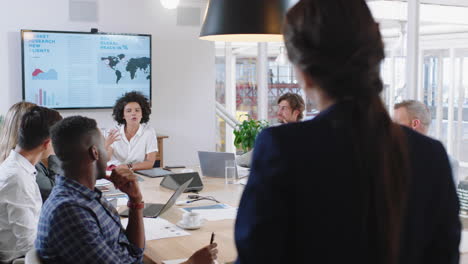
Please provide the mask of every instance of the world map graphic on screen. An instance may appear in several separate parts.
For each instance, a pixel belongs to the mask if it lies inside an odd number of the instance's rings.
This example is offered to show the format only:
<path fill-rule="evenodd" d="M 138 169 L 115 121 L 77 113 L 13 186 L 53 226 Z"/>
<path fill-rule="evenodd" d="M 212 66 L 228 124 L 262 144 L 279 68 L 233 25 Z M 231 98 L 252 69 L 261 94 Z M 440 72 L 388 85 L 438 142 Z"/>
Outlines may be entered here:
<path fill-rule="evenodd" d="M 115 75 L 115 83 L 118 84 L 121 79 L 125 76 L 125 73 L 128 73 L 130 79 L 135 81 L 135 77 L 141 74 L 149 81 L 151 77 L 150 69 L 151 61 L 149 57 L 137 57 L 129 58 L 129 60 L 125 54 L 120 54 L 116 56 L 101 57 L 101 59 L 105 64 L 107 66 L 114 71 Z"/>

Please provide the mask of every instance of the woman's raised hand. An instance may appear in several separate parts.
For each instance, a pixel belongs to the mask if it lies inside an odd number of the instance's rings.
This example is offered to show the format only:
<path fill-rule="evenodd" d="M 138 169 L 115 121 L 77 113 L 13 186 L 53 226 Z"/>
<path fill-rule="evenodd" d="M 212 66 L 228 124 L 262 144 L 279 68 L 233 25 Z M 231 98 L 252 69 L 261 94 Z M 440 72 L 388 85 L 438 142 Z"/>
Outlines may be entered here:
<path fill-rule="evenodd" d="M 105 139 L 105 148 L 108 149 L 108 147 L 112 145 L 115 141 L 119 141 L 120 139 L 120 134 L 118 129 L 112 129 L 110 131 Z"/>

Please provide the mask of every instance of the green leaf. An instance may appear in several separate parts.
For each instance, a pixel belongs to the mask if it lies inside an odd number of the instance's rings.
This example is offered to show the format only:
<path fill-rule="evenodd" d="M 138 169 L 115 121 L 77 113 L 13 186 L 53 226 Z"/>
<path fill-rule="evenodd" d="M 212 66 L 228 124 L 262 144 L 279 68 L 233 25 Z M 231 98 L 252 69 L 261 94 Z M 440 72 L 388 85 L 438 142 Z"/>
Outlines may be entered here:
<path fill-rule="evenodd" d="M 235 137 L 234 144 L 237 148 L 241 148 L 245 152 L 251 150 L 254 146 L 256 138 L 261 131 L 265 128 L 270 124 L 265 120 L 260 121 L 253 119 L 248 114 L 246 119 L 242 123 L 237 125 L 233 133 Z"/>

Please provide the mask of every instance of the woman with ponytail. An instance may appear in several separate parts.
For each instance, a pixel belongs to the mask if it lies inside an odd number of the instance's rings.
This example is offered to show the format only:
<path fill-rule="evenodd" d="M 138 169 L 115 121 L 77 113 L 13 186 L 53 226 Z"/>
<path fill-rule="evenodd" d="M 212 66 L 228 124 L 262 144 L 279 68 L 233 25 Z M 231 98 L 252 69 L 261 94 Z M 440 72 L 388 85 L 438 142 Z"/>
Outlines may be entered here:
<path fill-rule="evenodd" d="M 412 264 L 426 263 L 456 264 L 459 258 L 460 223 L 458 217 L 458 201 L 446 152 L 441 143 L 393 123 L 380 98 L 383 87 L 379 72 L 381 62 L 384 57 L 384 48 L 378 25 L 374 20 L 364 0 L 301 0 L 287 14 L 283 31 L 289 58 L 295 68 L 298 79 L 307 95 L 317 103 L 321 113 L 313 120 L 266 129 L 257 137 L 250 177 L 240 202 L 235 233 L 239 263 L 353 263 Z"/>

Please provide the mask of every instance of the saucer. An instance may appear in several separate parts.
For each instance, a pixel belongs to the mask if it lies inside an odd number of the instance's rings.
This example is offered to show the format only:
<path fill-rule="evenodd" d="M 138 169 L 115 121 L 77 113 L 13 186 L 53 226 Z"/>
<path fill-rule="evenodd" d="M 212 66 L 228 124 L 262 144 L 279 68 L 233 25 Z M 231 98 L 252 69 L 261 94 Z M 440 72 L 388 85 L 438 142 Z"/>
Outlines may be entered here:
<path fill-rule="evenodd" d="M 191 230 L 193 230 L 201 228 L 201 227 L 203 223 L 200 223 L 200 225 L 194 226 L 186 226 L 185 223 L 184 225 L 182 221 L 180 221 L 176 223 L 176 225 L 184 229 Z"/>

